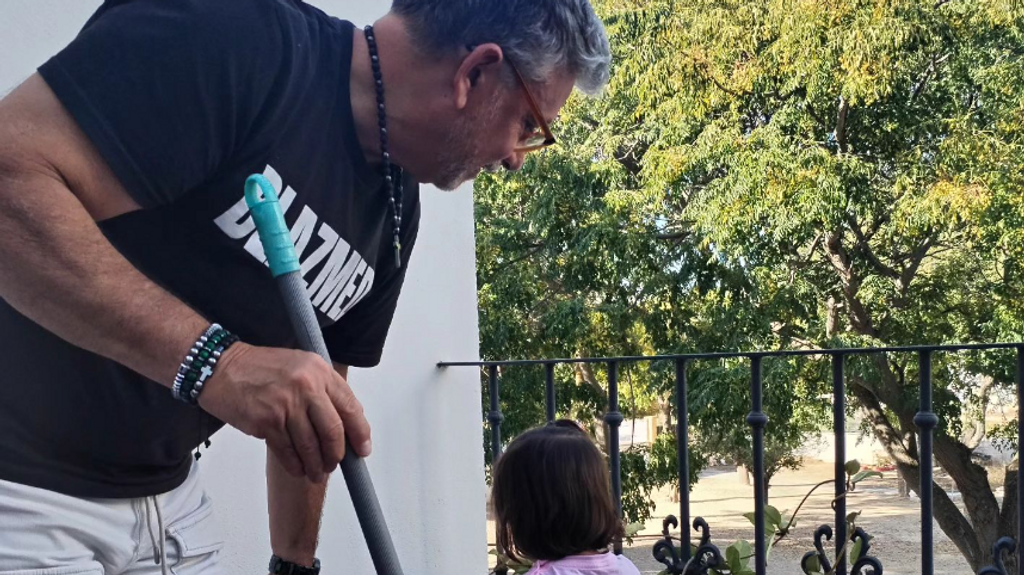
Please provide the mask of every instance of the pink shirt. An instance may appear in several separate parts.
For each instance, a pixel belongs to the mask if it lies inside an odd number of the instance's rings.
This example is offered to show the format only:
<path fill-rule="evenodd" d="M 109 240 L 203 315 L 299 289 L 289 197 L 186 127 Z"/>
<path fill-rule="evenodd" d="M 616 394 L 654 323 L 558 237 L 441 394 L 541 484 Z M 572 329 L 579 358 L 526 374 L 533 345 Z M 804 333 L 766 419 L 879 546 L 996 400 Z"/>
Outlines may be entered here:
<path fill-rule="evenodd" d="M 609 552 L 602 554 L 569 556 L 562 559 L 551 561 L 538 560 L 526 575 L 640 575 L 639 571 L 626 557 Z"/>

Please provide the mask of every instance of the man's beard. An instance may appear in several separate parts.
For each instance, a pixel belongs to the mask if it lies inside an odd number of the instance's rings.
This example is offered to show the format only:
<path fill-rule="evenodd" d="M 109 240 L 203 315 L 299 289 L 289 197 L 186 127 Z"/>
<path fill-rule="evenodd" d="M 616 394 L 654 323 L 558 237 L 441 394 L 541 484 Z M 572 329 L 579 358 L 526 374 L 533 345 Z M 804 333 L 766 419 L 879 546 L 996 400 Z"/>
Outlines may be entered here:
<path fill-rule="evenodd" d="M 435 161 L 439 169 L 433 185 L 444 191 L 453 191 L 462 184 L 474 178 L 482 168 L 492 172 L 501 168 L 501 162 L 495 162 L 484 166 L 481 161 L 479 145 L 475 143 L 481 135 L 480 131 L 486 126 L 493 126 L 500 110 L 498 101 L 477 118 L 461 117 L 454 123 L 448 133 Z"/>

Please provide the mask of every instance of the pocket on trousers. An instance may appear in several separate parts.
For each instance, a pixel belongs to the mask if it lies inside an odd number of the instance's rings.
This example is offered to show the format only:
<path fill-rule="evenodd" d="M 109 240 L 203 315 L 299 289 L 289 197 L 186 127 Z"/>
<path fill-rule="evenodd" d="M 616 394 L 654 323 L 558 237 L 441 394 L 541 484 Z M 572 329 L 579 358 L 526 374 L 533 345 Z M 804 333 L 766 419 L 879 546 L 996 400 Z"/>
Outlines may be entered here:
<path fill-rule="evenodd" d="M 199 508 L 185 517 L 167 526 L 167 533 L 176 546 L 178 552 L 175 560 L 169 561 L 172 572 L 178 575 L 196 575 L 215 572 L 217 557 L 224 544 L 223 538 L 213 517 L 213 508 L 211 500 L 204 494 Z"/>

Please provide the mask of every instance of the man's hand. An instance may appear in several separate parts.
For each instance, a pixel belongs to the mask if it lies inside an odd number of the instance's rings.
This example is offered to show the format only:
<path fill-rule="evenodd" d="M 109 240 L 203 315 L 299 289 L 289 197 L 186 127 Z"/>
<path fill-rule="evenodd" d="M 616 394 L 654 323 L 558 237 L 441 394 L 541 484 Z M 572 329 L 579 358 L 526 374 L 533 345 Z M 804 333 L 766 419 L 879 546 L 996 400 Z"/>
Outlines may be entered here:
<path fill-rule="evenodd" d="M 265 440 L 283 467 L 293 476 L 305 475 L 314 482 L 322 482 L 325 474 L 332 472 L 344 456 L 346 435 L 360 457 L 370 453 L 370 430 L 361 406 L 344 377 L 315 354 L 296 350 L 250 346 L 241 342 L 232 346 L 221 359 L 214 374 L 199 397 L 201 408 L 245 433 Z"/>

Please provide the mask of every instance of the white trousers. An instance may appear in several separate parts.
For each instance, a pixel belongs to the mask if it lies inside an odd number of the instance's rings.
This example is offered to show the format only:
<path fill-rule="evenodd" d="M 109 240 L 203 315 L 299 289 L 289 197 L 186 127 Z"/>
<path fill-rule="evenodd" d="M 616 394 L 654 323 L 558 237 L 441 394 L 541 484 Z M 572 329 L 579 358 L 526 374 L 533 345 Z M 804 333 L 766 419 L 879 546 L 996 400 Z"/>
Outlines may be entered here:
<path fill-rule="evenodd" d="M 46 490 L 0 480 L 0 575 L 222 575 L 218 561 L 223 539 L 211 517 L 212 506 L 200 483 L 198 464 L 194 463 L 187 480 L 175 490 L 152 497 L 125 499 L 77 498 Z"/>

